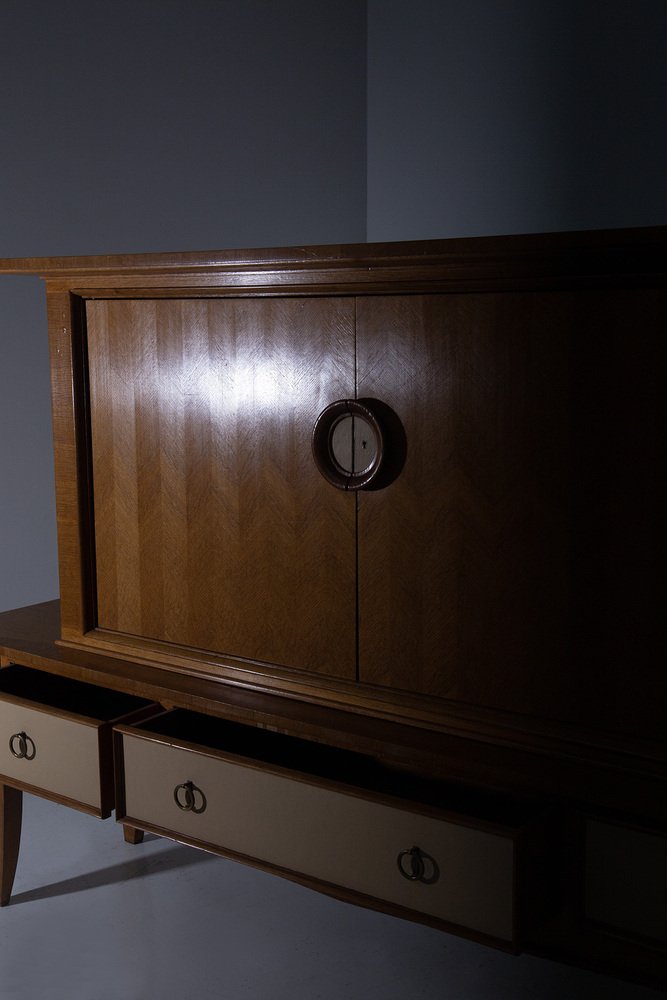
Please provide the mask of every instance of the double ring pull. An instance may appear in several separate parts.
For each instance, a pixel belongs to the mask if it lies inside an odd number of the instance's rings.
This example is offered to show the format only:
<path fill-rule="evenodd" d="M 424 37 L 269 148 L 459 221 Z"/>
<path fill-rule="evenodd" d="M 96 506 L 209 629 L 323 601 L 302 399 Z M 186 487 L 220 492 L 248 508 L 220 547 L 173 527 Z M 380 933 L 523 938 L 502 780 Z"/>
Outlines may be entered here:
<path fill-rule="evenodd" d="M 20 732 L 12 735 L 9 740 L 9 747 L 10 751 L 15 758 L 20 759 L 33 760 L 36 754 L 36 749 L 34 741 L 24 732 Z"/>
<path fill-rule="evenodd" d="M 401 875 L 407 880 L 427 884 L 433 884 L 439 879 L 439 869 L 436 860 L 417 846 L 403 850 L 398 854 L 397 865 Z"/>
<path fill-rule="evenodd" d="M 183 811 L 189 811 L 199 814 L 205 811 L 207 803 L 204 793 L 191 781 L 187 781 L 176 786 L 173 795 L 176 805 Z"/>

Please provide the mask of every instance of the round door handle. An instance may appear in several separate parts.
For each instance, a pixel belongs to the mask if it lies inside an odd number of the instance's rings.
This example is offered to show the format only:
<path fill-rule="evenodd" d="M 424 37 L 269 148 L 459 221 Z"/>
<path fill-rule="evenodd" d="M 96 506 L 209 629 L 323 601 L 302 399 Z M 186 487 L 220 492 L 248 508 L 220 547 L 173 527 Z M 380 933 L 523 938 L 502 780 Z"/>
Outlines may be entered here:
<path fill-rule="evenodd" d="M 334 487 L 348 491 L 382 488 L 392 482 L 402 467 L 405 454 L 404 433 L 400 420 L 386 404 L 374 399 L 341 399 L 330 404 L 322 411 L 315 422 L 312 434 L 312 452 L 315 463 L 322 476 Z"/>
<path fill-rule="evenodd" d="M 33 740 L 24 732 L 20 732 L 12 735 L 9 740 L 9 747 L 10 751 L 15 758 L 20 759 L 33 760 L 36 754 L 36 748 Z"/>
<path fill-rule="evenodd" d="M 176 786 L 173 794 L 174 800 L 179 809 L 183 811 L 191 811 L 197 814 L 204 813 L 207 803 L 204 793 L 192 781 L 187 781 Z"/>
<path fill-rule="evenodd" d="M 331 485 L 344 490 L 357 490 L 369 485 L 377 474 L 382 462 L 384 450 L 384 438 L 382 429 L 375 415 L 369 407 L 353 399 L 343 399 L 332 403 L 324 409 L 315 422 L 312 438 L 313 457 L 320 472 Z"/>

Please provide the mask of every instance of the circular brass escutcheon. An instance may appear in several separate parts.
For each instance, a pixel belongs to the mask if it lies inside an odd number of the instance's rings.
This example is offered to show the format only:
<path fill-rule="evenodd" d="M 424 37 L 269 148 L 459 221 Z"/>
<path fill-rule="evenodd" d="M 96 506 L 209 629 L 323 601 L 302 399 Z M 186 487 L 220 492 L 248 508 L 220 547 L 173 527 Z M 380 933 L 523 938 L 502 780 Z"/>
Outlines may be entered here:
<path fill-rule="evenodd" d="M 312 437 L 313 456 L 319 471 L 331 485 L 344 490 L 358 490 L 370 486 L 378 475 L 383 461 L 385 444 L 382 427 L 371 406 L 354 399 L 343 399 L 332 403 L 324 409 L 315 422 Z"/>

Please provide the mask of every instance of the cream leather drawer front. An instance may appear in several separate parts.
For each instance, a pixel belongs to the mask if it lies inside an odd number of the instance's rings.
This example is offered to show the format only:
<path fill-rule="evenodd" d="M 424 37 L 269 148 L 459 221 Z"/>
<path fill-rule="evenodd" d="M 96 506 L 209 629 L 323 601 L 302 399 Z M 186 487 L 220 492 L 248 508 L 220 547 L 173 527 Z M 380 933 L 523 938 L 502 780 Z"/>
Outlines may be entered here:
<path fill-rule="evenodd" d="M 407 908 L 507 942 L 514 939 L 514 881 L 515 842 L 512 836 L 482 830 L 366 798 L 354 791 L 339 790 L 252 763 L 221 758 L 125 732 L 123 736 L 125 815 L 138 822 L 312 878 Z M 435 861 L 437 869 L 427 862 L 428 884 L 402 876 L 397 865 L 398 854 L 416 846 Z M 174 800 L 174 789 L 189 782 L 204 794 L 194 791 L 194 810 L 182 811 Z M 403 857 L 404 868 L 410 873 L 410 857 Z M 180 789 L 181 803 L 187 804 L 186 791 Z"/>
<path fill-rule="evenodd" d="M 0 701 L 0 774 L 14 780 L 87 805 L 95 809 L 101 808 L 101 794 L 98 726 L 91 722 L 79 721 L 53 714 L 48 711 Z M 26 756 L 16 757 L 10 746 L 10 740 L 18 735 L 27 740 Z M 12 744 L 16 752 L 21 752 L 20 738 L 14 738 Z"/>
<path fill-rule="evenodd" d="M 0 781 L 38 792 L 104 817 L 110 815 L 114 805 L 112 728 L 114 722 L 144 716 L 152 704 L 141 698 L 17 665 L 0 669 Z"/>

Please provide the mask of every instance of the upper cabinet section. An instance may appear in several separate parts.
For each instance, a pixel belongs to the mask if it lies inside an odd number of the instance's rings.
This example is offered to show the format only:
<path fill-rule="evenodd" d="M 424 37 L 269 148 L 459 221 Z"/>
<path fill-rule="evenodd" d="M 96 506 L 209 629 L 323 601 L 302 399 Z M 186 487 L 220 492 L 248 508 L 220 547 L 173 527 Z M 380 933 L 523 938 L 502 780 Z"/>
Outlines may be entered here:
<path fill-rule="evenodd" d="M 236 683 L 430 726 L 548 726 L 557 722 L 659 736 L 661 681 L 651 651 L 657 628 L 658 444 L 659 359 L 666 309 L 667 229 L 229 253 L 6 261 L 0 270 L 42 273 L 47 281 L 52 358 L 63 642 Z"/>

